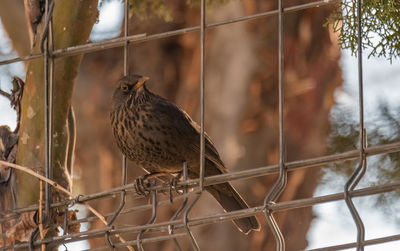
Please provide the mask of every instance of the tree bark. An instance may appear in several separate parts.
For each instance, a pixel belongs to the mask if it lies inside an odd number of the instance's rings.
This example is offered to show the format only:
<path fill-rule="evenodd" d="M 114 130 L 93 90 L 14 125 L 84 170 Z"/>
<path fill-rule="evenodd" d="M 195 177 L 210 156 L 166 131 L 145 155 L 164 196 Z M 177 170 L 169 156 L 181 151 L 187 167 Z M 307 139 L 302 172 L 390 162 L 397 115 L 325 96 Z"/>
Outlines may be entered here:
<path fill-rule="evenodd" d="M 45 131 L 44 120 L 45 112 L 44 103 L 45 99 L 44 84 L 45 73 L 44 68 L 44 58 L 28 61 L 24 93 L 21 103 L 21 116 L 17 154 L 17 164 L 35 169 L 44 173 L 45 143 Z M 54 59 L 53 106 L 53 163 L 51 167 L 54 181 L 68 189 L 70 185 L 66 168 L 68 137 L 66 121 L 71 104 L 71 99 L 75 80 L 82 57 L 81 55 Z M 93 26 L 98 16 L 98 0 L 70 0 L 66 1 L 55 0 L 52 25 L 53 33 L 54 49 L 59 49 L 80 44 L 87 43 Z M 14 188 L 17 207 L 23 207 L 38 203 L 39 195 L 39 184 L 38 180 L 23 172 L 15 171 Z M 19 22 L 13 23 L 8 20 L 3 23 L 13 43 L 14 47 L 21 56 L 28 55 L 29 41 L 25 28 L 21 28 L 20 32 L 12 32 L 20 28 L 14 26 Z M 2 10 L 14 11 L 19 20 L 24 20 L 21 15 L 24 11 L 20 1 L 3 1 L 0 14 L 3 20 L 10 16 Z M 40 53 L 40 41 L 44 25 L 43 19 L 38 28 L 38 40 L 31 53 Z M 59 194 L 53 191 L 53 199 L 58 200 L 65 198 L 65 194 Z"/>
<path fill-rule="evenodd" d="M 43 59 L 33 60 L 28 63 L 26 79 L 26 89 L 22 101 L 22 107 L 21 126 L 19 144 L 17 159 L 17 163 L 24 166 L 44 168 L 45 144 L 44 143 L 45 135 L 44 118 L 45 114 L 44 105 L 44 78 L 45 74 L 43 64 Z M 53 103 L 54 111 L 53 118 L 54 130 L 53 135 L 54 139 L 53 162 L 53 179 L 67 189 L 69 185 L 65 176 L 65 165 L 67 140 L 66 121 L 71 102 L 71 98 L 75 79 L 82 56 L 70 56 L 72 57 L 56 58 L 54 61 L 54 92 Z M 80 44 L 87 42 L 93 25 L 97 18 L 98 13 L 96 0 L 86 1 L 76 1 L 55 1 L 55 8 L 53 14 L 54 44 L 54 48 L 58 49 Z M 17 205 L 20 207 L 29 205 L 38 201 L 38 181 L 22 172 L 16 171 L 17 197 Z M 36 43 L 36 45 L 33 49 L 34 53 L 40 53 L 40 43 Z"/>

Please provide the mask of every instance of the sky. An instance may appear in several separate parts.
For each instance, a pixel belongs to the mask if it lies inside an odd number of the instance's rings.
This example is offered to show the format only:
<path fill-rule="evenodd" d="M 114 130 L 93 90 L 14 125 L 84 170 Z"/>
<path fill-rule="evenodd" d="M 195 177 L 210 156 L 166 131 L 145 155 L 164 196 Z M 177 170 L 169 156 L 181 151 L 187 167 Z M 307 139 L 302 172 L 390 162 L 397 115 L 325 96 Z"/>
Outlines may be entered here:
<path fill-rule="evenodd" d="M 400 59 L 394 59 L 391 65 L 388 59 L 372 57 L 368 59 L 368 52 L 364 52 L 363 57 L 364 107 L 365 125 L 367 132 L 376 127 L 376 116 L 380 102 L 386 101 L 390 110 L 399 106 L 400 90 Z M 308 248 L 314 248 L 352 242 L 356 241 L 356 227 L 348 210 L 344 201 L 321 204 L 313 207 L 316 217 L 313 221 L 310 229 L 308 233 L 309 244 Z M 358 102 L 358 69 L 357 58 L 351 55 L 350 50 L 343 50 L 340 63 L 342 70 L 342 76 L 344 81 L 343 86 L 336 90 L 335 97 L 337 105 L 333 109 L 340 108 L 352 111 L 353 117 L 348 119 L 359 121 Z M 376 238 L 400 233 L 400 222 L 395 215 L 389 215 L 382 210 L 378 210 L 371 205 L 371 199 L 375 196 L 368 196 L 361 199 L 358 198 L 354 200 L 365 225 L 366 233 L 366 239 Z M 326 195 L 334 192 L 342 192 L 344 184 L 347 181 L 335 175 L 329 173 L 323 178 L 329 182 L 321 183 L 315 192 L 314 196 Z M 365 251 L 399 250 L 400 241 L 378 245 L 365 247 Z M 367 186 L 367 181 L 374 179 L 372 171 L 370 170 L 369 177 L 361 181 L 359 187 L 363 187 Z M 374 164 L 373 158 L 368 165 L 371 166 Z M 392 205 L 398 208 L 400 205 Z"/>
<path fill-rule="evenodd" d="M 366 127 L 373 126 L 374 122 L 374 115 L 378 109 L 379 103 L 383 100 L 387 101 L 390 107 L 395 107 L 399 105 L 400 85 L 400 60 L 393 60 L 392 65 L 388 60 L 380 58 L 368 58 L 366 53 L 363 58 L 365 111 Z M 316 217 L 312 222 L 310 229 L 307 235 L 309 242 L 308 248 L 314 248 L 356 241 L 356 228 L 344 201 L 340 201 L 317 205 L 313 207 Z M 353 120 L 358 121 L 358 84 L 357 59 L 344 49 L 340 63 L 344 81 L 343 86 L 337 89 L 335 93 L 335 98 L 337 105 L 353 111 Z M 359 205 L 361 216 L 365 224 L 366 232 L 366 239 L 380 237 L 400 233 L 399 220 L 383 212 L 367 206 L 371 197 L 365 197 L 361 199 L 355 199 L 356 206 Z M 91 36 L 91 41 L 100 41 L 117 36 L 122 22 L 123 6 L 120 1 L 105 1 L 101 10 L 99 20 L 93 29 Z M 7 91 L 11 88 L 10 81 L 12 75 L 24 76 L 23 63 L 15 63 L 9 66 L 0 66 L 0 87 Z M 342 192 L 345 179 L 335 176 L 323 178 L 332 181 L 321 184 L 316 190 L 315 196 L 325 195 L 335 192 Z M 0 96 L 0 125 L 7 124 L 13 129 L 15 125 L 16 116 L 14 112 L 9 106 L 9 101 Z M 11 45 L 5 34 L 0 20 L 0 60 L 5 58 L 2 54 L 17 55 L 11 50 Z M 399 250 L 400 241 L 366 247 L 365 251 L 395 251 Z M 68 244 L 68 250 L 78 250 L 88 248 L 87 242 Z M 78 217 L 84 217 L 86 212 L 83 208 L 80 208 Z M 83 225 L 82 230 L 86 229 L 88 225 Z M 361 186 L 366 185 L 361 182 Z M 64 246 L 59 249 L 64 250 Z"/>
<path fill-rule="evenodd" d="M 13 74 L 19 76 L 23 78 L 25 75 L 23 63 L 14 63 L 10 65 L 0 65 L 0 88 L 5 91 L 9 92 L 12 86 L 11 82 Z M 13 109 L 10 108 L 10 105 L 8 100 L 2 96 L 0 96 L 0 125 L 8 125 L 12 129 L 14 129 L 16 125 L 16 114 Z M 17 57 L 16 53 L 12 50 L 10 42 L 2 27 L 1 20 L 0 21 L 0 60 L 5 59 L 12 57 Z"/>

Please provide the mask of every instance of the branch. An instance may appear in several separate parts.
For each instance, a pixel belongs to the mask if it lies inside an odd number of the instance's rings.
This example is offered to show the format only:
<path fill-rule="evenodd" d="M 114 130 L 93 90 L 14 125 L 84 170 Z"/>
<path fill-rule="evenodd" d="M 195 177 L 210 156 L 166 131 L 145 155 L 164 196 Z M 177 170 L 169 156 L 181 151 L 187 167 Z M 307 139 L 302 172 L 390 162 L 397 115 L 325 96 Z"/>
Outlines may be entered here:
<path fill-rule="evenodd" d="M 0 89 L 0 95 L 1 95 L 5 97 L 9 100 L 11 101 L 11 94 L 8 93 Z"/>
<path fill-rule="evenodd" d="M 45 182 L 46 182 L 58 190 L 70 196 L 72 196 L 72 194 L 67 190 L 52 180 L 49 179 L 39 174 L 32 170 L 32 169 L 15 164 L 0 160 L 0 164 L 16 169 L 22 171 L 31 175 Z"/>

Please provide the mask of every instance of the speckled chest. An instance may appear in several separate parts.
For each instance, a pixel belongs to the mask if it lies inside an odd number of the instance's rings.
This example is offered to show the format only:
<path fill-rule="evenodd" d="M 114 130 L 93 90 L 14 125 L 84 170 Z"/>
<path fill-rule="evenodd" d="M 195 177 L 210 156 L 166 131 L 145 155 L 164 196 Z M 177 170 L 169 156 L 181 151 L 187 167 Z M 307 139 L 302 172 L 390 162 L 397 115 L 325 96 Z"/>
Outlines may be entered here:
<path fill-rule="evenodd" d="M 174 139 L 174 132 L 175 128 L 167 127 L 168 122 L 161 120 L 159 114 L 153 110 L 150 104 L 145 103 L 134 107 L 122 106 L 114 110 L 111 114 L 111 119 L 114 136 L 118 146 L 126 157 L 145 169 L 149 172 L 178 172 L 181 168 L 183 159 Z"/>

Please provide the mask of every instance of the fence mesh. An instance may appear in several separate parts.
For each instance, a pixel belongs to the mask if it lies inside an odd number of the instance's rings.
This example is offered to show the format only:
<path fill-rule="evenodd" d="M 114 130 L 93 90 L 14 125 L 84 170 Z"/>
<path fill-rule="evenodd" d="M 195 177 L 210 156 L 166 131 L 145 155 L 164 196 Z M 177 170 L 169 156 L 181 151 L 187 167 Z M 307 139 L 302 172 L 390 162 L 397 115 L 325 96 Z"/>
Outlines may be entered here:
<path fill-rule="evenodd" d="M 290 162 L 286 161 L 285 147 L 284 112 L 284 46 L 283 35 L 284 31 L 285 13 L 293 12 L 338 3 L 338 0 L 325 0 L 285 7 L 282 0 L 278 0 L 278 9 L 252 15 L 211 23 L 205 23 L 206 6 L 205 0 L 201 0 L 201 15 L 200 25 L 181 29 L 148 35 L 147 34 L 129 35 L 129 12 L 127 0 L 125 2 L 124 35 L 119 38 L 54 50 L 52 46 L 53 37 L 51 16 L 54 3 L 48 0 L 46 2 L 45 20 L 47 36 L 42 42 L 44 47 L 43 53 L 19 57 L 1 61 L 0 65 L 40 58 L 44 58 L 46 97 L 46 151 L 45 176 L 35 175 L 45 182 L 44 205 L 44 217 L 50 214 L 52 208 L 63 206 L 68 208 L 77 203 L 84 203 L 120 195 L 120 203 L 116 211 L 101 215 L 93 209 L 93 215 L 70 221 L 66 219 L 64 227 L 70 225 L 101 220 L 106 226 L 71 234 L 65 233 L 59 236 L 32 241 L 32 243 L 22 243 L 0 248 L 5 250 L 32 246 L 36 247 L 56 241 L 64 244 L 94 238 L 105 238 L 107 245 L 95 248 L 90 250 L 100 250 L 131 246 L 137 246 L 138 250 L 143 250 L 143 244 L 168 240 L 172 240 L 180 248 L 177 239 L 183 237 L 190 238 L 194 250 L 200 250 L 200 246 L 192 232 L 194 227 L 223 222 L 245 217 L 264 214 L 276 240 L 277 250 L 285 250 L 285 237 L 281 232 L 273 216 L 275 212 L 302 208 L 328 202 L 344 200 L 350 211 L 357 229 L 357 242 L 318 248 L 311 250 L 337 250 L 355 247 L 361 251 L 368 245 L 400 240 L 400 234 L 373 239 L 365 240 L 365 231 L 363 222 L 351 199 L 355 197 L 366 196 L 391 192 L 400 189 L 400 182 L 396 182 L 359 189 L 355 188 L 367 170 L 366 159 L 371 156 L 400 152 L 400 142 L 369 147 L 366 144 L 366 134 L 364 124 L 364 117 L 361 30 L 361 0 L 357 1 L 358 20 L 355 20 L 358 30 L 358 39 L 359 121 L 360 149 L 336 154 Z M 51 150 L 53 145 L 52 128 L 53 77 L 54 59 L 119 47 L 124 47 L 124 75 L 129 74 L 129 44 L 141 43 L 179 35 L 196 31 L 200 31 L 201 64 L 200 62 L 201 151 L 200 156 L 201 170 L 199 179 L 189 179 L 184 174 L 184 180 L 177 182 L 177 188 L 185 192 L 172 198 L 175 201 L 181 201 L 181 206 L 170 221 L 155 222 L 158 207 L 170 203 L 169 199 L 158 200 L 158 193 L 169 193 L 169 188 L 163 185 L 155 185 L 151 187 L 151 203 L 132 207 L 125 206 L 126 197 L 141 198 L 132 184 L 127 184 L 126 171 L 126 158 L 123 156 L 121 186 L 97 193 L 74 196 L 67 200 L 51 203 L 51 193 L 60 187 L 48 180 L 51 176 L 52 157 Z M 204 177 L 204 147 L 205 69 L 205 31 L 209 28 L 261 18 L 278 15 L 279 52 L 279 164 L 254 168 L 208 177 Z M 265 197 L 264 204 L 243 210 L 200 217 L 189 217 L 189 213 L 197 202 L 205 187 L 230 181 L 270 175 L 279 173 L 275 184 Z M 330 164 L 349 160 L 360 160 L 359 165 L 343 188 L 344 192 L 282 202 L 276 202 L 280 195 L 285 189 L 288 172 L 294 172 L 306 168 L 318 168 Z M 152 216 L 146 225 L 114 227 L 113 223 L 120 215 L 152 209 Z M 2 212 L 1 224 L 14 219 L 21 213 L 42 210 L 39 204 Z M 111 236 L 119 236 L 126 233 L 138 235 L 136 240 L 126 241 L 120 238 L 118 242 L 112 241 Z M 152 232 L 152 237 L 145 237 L 144 232 Z M 11 165 L 11 167 L 24 170 L 22 166 Z M 178 219 L 178 214 L 183 214 L 183 219 Z M 187 165 L 182 162 L 184 171 Z M 188 193 L 188 189 L 194 190 Z M 192 198 L 189 204 L 188 198 Z"/>

